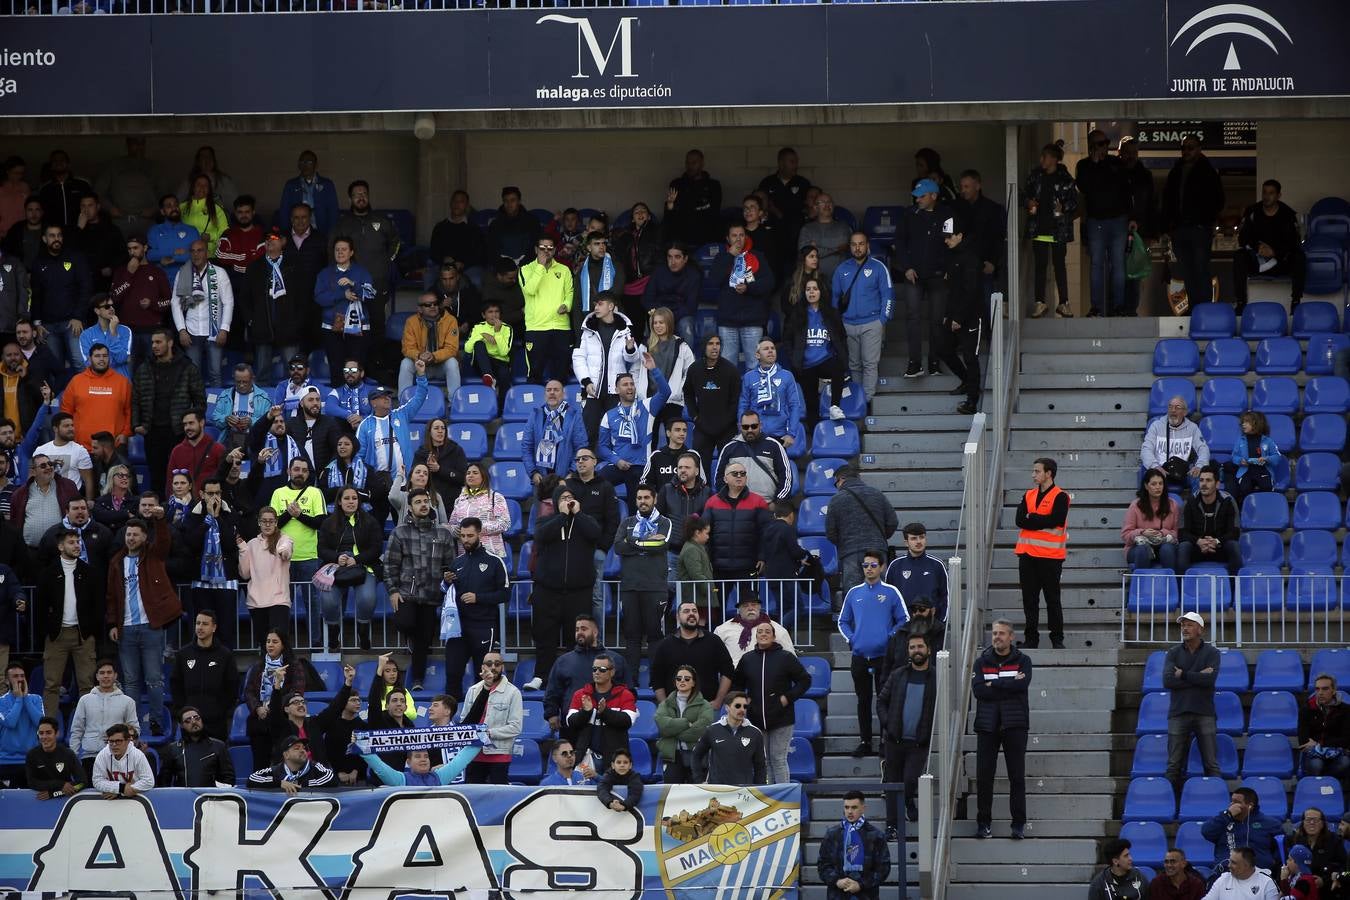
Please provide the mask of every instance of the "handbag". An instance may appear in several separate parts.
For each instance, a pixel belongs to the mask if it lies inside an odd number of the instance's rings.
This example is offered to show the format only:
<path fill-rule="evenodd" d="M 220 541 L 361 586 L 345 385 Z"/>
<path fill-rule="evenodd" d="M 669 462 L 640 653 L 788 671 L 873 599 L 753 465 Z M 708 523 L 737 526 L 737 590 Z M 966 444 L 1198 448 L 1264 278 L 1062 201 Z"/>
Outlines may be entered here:
<path fill-rule="evenodd" d="M 358 564 L 353 566 L 338 566 L 333 578 L 334 585 L 339 588 L 359 586 L 365 582 L 368 573 L 365 567 Z"/>

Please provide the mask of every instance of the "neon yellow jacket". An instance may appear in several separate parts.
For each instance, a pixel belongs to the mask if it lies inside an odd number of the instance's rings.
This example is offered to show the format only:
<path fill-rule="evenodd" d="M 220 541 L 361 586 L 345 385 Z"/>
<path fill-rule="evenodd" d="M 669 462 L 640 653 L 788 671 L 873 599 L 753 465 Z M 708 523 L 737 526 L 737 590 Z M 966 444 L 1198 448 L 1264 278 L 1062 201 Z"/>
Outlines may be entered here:
<path fill-rule="evenodd" d="M 570 312 L 573 301 L 573 276 L 567 266 L 556 262 L 547 269 L 534 260 L 521 268 L 519 274 L 519 281 L 525 301 L 525 326 L 527 331 L 571 330 Z M 558 312 L 560 306 L 564 308 L 562 313 Z"/>
<path fill-rule="evenodd" d="M 495 340 L 495 347 L 491 344 L 486 344 L 488 354 L 492 358 L 502 362 L 510 362 L 513 334 L 510 326 L 502 323 L 499 331 L 493 331 L 492 326 L 485 322 L 480 322 L 473 327 L 465 344 L 465 354 L 471 358 L 477 344 L 481 341 L 484 335 L 491 334 Z"/>
<path fill-rule="evenodd" d="M 215 218 L 209 218 L 205 200 L 190 199 L 181 206 L 181 221 L 197 228 L 203 240 L 207 241 L 208 259 L 214 259 L 218 242 L 222 234 L 230 227 L 225 209 L 217 204 Z"/>

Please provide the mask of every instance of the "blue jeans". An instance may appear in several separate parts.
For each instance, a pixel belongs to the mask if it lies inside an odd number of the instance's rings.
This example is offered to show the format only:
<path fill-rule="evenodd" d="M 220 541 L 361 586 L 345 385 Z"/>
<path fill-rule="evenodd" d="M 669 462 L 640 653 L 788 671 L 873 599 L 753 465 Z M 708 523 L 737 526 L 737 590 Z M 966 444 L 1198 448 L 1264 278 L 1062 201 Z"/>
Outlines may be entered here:
<path fill-rule="evenodd" d="M 1305 751 L 1301 755 L 1303 774 L 1311 776 L 1325 775 L 1343 780 L 1350 771 L 1350 754 L 1344 753 L 1337 757 L 1329 758 L 1314 755 Z"/>
<path fill-rule="evenodd" d="M 330 591 L 316 591 L 320 596 L 324 623 L 331 625 L 341 624 L 344 608 L 344 603 L 347 593 L 351 592 L 355 598 L 355 618 L 358 623 L 365 624 L 371 622 L 376 602 L 376 582 L 374 576 L 369 574 L 362 584 L 352 587 L 336 587 Z"/>
<path fill-rule="evenodd" d="M 186 348 L 186 354 L 201 373 L 206 386 L 220 386 L 225 383 L 222 380 L 222 367 L 224 355 L 224 348 L 211 338 L 193 335 L 191 339 L 191 345 Z M 203 368 L 204 361 L 208 364 L 209 368 Z"/>
<path fill-rule="evenodd" d="M 318 558 L 300 561 L 292 559 L 290 566 L 290 575 L 293 597 L 292 607 L 296 610 L 306 610 L 310 647 L 323 648 L 322 617 L 320 613 L 321 605 L 317 596 L 318 592 L 312 588 L 312 579 L 322 564 Z"/>
<path fill-rule="evenodd" d="M 1128 219 L 1124 216 L 1104 219 L 1085 218 L 1083 227 L 1090 261 L 1090 303 L 1092 309 L 1103 312 L 1107 309 L 1107 280 L 1109 269 L 1111 310 L 1123 312 L 1125 301 L 1125 247 L 1128 234 Z"/>
<path fill-rule="evenodd" d="M 757 344 L 763 337 L 765 328 L 758 326 L 750 326 L 732 327 L 719 325 L 717 331 L 722 343 L 721 356 L 743 371 L 755 364 L 755 352 Z M 738 364 L 738 354 L 744 352 L 746 362 Z"/>
<path fill-rule="evenodd" d="M 447 392 L 447 405 L 452 402 L 456 392 L 461 385 L 461 376 L 458 358 L 452 358 L 443 363 L 428 365 L 426 371 L 429 380 L 439 376 L 444 378 Z M 398 388 L 401 399 L 403 391 L 412 386 L 416 377 L 415 362 L 405 357 L 401 360 L 398 381 Z"/>
<path fill-rule="evenodd" d="M 77 372 L 84 368 L 83 356 L 80 346 L 79 338 L 70 329 L 69 320 L 44 321 L 44 326 L 48 333 L 47 343 L 52 353 L 63 366 L 73 372 Z"/>
<path fill-rule="evenodd" d="M 1147 545 L 1135 545 L 1131 547 L 1127 555 L 1129 565 L 1132 571 L 1139 568 L 1153 568 L 1156 551 L 1156 564 L 1161 567 L 1177 571 L 1177 548 L 1175 544 L 1163 543 L 1154 548 Z"/>
<path fill-rule="evenodd" d="M 146 625 L 123 626 L 119 638 L 119 657 L 125 693 L 136 701 L 141 716 L 156 724 L 168 726 L 163 720 L 164 696 L 163 669 L 166 641 L 166 631 Z M 148 709 L 141 699 L 143 682 L 148 694 Z"/>

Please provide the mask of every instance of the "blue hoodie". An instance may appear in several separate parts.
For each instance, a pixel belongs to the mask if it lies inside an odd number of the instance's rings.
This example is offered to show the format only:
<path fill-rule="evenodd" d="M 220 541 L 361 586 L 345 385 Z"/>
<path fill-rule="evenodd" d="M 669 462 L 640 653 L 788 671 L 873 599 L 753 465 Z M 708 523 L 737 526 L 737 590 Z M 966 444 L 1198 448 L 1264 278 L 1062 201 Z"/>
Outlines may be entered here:
<path fill-rule="evenodd" d="M 0 765 L 21 765 L 25 763 L 28 751 L 37 744 L 37 729 L 40 718 L 44 715 L 41 695 L 29 694 L 19 699 L 12 691 L 0 696 Z"/>
<path fill-rule="evenodd" d="M 597 454 L 604 465 L 614 464 L 621 458 L 640 468 L 645 466 L 651 447 L 651 439 L 656 417 L 670 395 L 670 386 L 659 368 L 649 369 L 649 376 L 657 385 L 657 393 L 649 398 L 637 398 L 630 408 L 632 419 L 632 437 L 619 437 L 626 415 L 622 405 L 615 407 L 607 412 L 602 420 L 599 432 Z"/>
<path fill-rule="evenodd" d="M 844 599 L 839 620 L 839 630 L 848 641 L 855 656 L 872 659 L 884 656 L 889 640 L 909 619 L 907 608 L 899 591 L 883 581 L 871 586 L 865 582 L 850 589 Z"/>
<path fill-rule="evenodd" d="M 766 373 L 759 365 L 744 374 L 738 408 L 738 417 L 749 411 L 758 412 L 762 423 L 762 434 L 781 437 L 792 433 L 794 427 L 801 423 L 803 416 L 803 402 L 800 390 L 792 374 L 781 366 L 777 366 Z M 761 384 L 767 376 L 771 381 L 772 390 L 768 399 L 761 398 Z"/>
<path fill-rule="evenodd" d="M 338 314 L 346 314 L 350 304 L 344 293 L 350 288 L 338 285 L 339 279 L 346 278 L 353 282 L 351 288 L 360 300 L 362 321 L 365 326 L 365 334 L 369 331 L 370 319 L 364 294 L 373 292 L 373 278 L 366 268 L 355 262 L 349 262 L 347 271 L 340 271 L 335 264 L 324 268 L 318 273 L 314 293 L 314 301 L 321 309 L 321 326 L 326 330 L 331 330 L 334 316 Z"/>
<path fill-rule="evenodd" d="M 531 410 L 522 435 L 521 446 L 522 460 L 528 476 L 556 474 L 562 477 L 571 471 L 575 451 L 589 444 L 580 408 L 563 400 L 560 405 L 565 404 L 559 439 L 555 445 L 552 465 L 541 465 L 538 458 L 538 445 L 546 430 L 545 403 Z"/>
<path fill-rule="evenodd" d="M 837 267 L 832 278 L 831 293 L 833 303 L 837 308 L 844 293 L 849 293 L 849 302 L 846 310 L 841 313 L 845 324 L 857 325 L 890 321 L 893 313 L 894 292 L 888 267 L 870 257 L 860 264 L 853 258 L 846 260 Z"/>

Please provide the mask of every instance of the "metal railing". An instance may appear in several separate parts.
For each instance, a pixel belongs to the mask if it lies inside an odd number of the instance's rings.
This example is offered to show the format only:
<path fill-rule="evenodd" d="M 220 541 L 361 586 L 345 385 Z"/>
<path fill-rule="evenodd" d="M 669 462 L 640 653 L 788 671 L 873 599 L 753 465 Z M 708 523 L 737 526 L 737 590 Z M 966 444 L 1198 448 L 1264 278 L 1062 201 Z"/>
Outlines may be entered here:
<path fill-rule="evenodd" d="M 1205 619 L 1207 641 L 1233 647 L 1253 646 L 1300 647 L 1317 645 L 1336 646 L 1350 645 L 1350 614 L 1347 610 L 1347 576 L 1323 572 L 1266 573 L 1231 576 L 1220 572 L 1187 573 L 1178 577 L 1167 570 L 1142 570 L 1121 575 L 1121 645 L 1172 645 L 1181 640 L 1178 618 L 1182 612 L 1196 611 Z"/>

